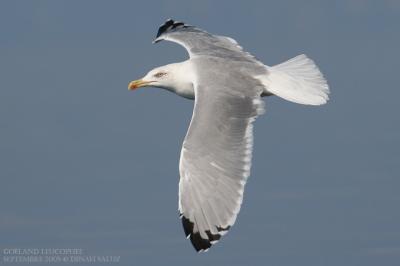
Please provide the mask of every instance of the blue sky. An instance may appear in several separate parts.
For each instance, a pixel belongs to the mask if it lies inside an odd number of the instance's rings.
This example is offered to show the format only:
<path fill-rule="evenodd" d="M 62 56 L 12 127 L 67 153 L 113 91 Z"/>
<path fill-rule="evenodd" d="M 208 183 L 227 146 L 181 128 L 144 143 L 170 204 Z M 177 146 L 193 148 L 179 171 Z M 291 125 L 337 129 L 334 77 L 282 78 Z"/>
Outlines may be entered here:
<path fill-rule="evenodd" d="M 400 193 L 400 151 L 399 91 L 400 4 L 396 1 L 175 1 L 0 1 L 0 176 L 0 248 L 82 248 L 87 255 L 121 255 L 120 265 L 203 264 L 232 265 L 396 265 L 400 259 Z M 268 65 L 274 65 L 304 52 L 319 65 L 331 87 L 331 101 L 323 107 L 300 106 L 274 97 L 266 100 L 267 113 L 255 122 L 255 145 L 252 174 L 246 187 L 244 202 L 236 224 L 225 238 L 206 254 L 196 254 L 184 235 L 177 213 L 178 163 L 181 144 L 190 120 L 193 102 L 161 90 L 152 88 L 129 92 L 127 88 L 128 81 L 142 76 L 153 67 L 183 60 L 187 57 L 185 50 L 174 43 L 151 44 L 159 25 L 167 18 L 175 18 L 215 33 L 233 37 L 248 51 Z"/>

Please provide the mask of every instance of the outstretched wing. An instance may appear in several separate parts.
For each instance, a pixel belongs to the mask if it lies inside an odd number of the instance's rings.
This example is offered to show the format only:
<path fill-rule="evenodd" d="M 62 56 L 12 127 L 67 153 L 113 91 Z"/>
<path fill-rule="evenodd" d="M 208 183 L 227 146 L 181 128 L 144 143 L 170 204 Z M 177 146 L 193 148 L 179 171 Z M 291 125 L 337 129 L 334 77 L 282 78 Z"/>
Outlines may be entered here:
<path fill-rule="evenodd" d="M 211 56 L 223 58 L 229 56 L 230 60 L 240 59 L 240 61 L 257 62 L 257 61 L 253 56 L 248 53 L 243 51 L 242 47 L 233 39 L 229 37 L 214 35 L 196 27 L 177 21 L 170 19 L 163 24 L 159 28 L 156 38 L 153 42 L 156 43 L 162 40 L 172 41 L 181 45 L 187 50 L 191 58 L 198 56 Z"/>
<path fill-rule="evenodd" d="M 250 172 L 253 139 L 252 124 L 255 119 L 263 110 L 263 103 L 260 99 L 262 88 L 251 80 L 241 77 L 239 73 L 231 73 L 228 79 L 214 79 L 211 73 L 204 73 L 212 70 L 199 66 L 202 72 L 197 71 L 199 84 L 195 85 L 195 103 L 191 122 L 181 150 L 180 167 L 179 198 L 179 209 L 185 233 L 197 251 L 207 250 L 211 245 L 217 242 L 224 233 L 234 224 L 242 202 L 244 187 Z"/>

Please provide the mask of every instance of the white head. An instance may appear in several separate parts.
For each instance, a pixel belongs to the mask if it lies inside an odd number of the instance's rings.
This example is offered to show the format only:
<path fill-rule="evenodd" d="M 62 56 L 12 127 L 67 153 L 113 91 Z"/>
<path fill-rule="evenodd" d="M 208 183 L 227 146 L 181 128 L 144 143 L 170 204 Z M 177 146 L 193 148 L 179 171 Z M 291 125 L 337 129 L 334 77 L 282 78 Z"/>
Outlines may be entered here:
<path fill-rule="evenodd" d="M 167 66 L 161 66 L 163 67 L 158 67 L 154 69 L 149 72 L 142 78 L 138 80 L 135 80 L 129 83 L 128 89 L 130 90 L 134 90 L 141 87 L 151 86 L 158 87 L 164 87 L 167 85 L 171 85 L 170 83 L 174 79 L 170 77 L 174 75 L 173 74 Z"/>
<path fill-rule="evenodd" d="M 143 78 L 130 82 L 128 86 L 128 90 L 134 90 L 141 87 L 149 87 L 147 86 L 157 87 L 169 90 L 174 92 L 178 94 L 184 94 L 188 93 L 188 91 L 192 92 L 193 90 L 192 82 L 188 73 L 187 68 L 185 68 L 185 62 L 180 63 L 176 63 L 158 67 L 148 72 Z"/>

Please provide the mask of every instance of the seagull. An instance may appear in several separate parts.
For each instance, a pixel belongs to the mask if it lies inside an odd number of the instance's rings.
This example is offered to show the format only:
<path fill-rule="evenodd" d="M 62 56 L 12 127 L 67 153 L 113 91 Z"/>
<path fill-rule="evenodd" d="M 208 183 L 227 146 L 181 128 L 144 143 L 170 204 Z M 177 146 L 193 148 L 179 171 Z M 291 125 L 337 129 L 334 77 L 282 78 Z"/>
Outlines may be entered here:
<path fill-rule="evenodd" d="M 235 40 L 229 37 L 214 35 L 194 26 L 170 19 L 160 26 L 153 44 L 164 40 L 174 42 L 184 47 L 190 56 L 188 60 L 155 68 L 147 73 L 143 78 L 130 82 L 128 86 L 129 90 L 150 86 L 165 89 L 185 98 L 194 100 L 194 107 L 191 121 L 181 149 L 179 165 L 179 214 L 185 234 L 197 252 L 206 251 L 222 237 L 234 224 L 241 206 L 245 184 L 250 174 L 253 140 L 253 123 L 258 116 L 264 113 L 264 101 L 260 98 L 273 95 L 295 103 L 307 105 L 323 105 L 328 101 L 329 89 L 327 82 L 314 62 L 303 54 L 275 66 L 265 65 L 243 49 Z"/>

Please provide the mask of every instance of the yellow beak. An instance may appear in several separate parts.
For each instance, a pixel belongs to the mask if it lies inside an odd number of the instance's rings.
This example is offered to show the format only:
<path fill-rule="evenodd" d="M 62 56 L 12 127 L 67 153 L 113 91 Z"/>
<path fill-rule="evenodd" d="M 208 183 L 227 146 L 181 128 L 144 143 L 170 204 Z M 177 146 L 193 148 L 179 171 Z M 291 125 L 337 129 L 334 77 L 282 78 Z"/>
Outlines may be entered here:
<path fill-rule="evenodd" d="M 128 90 L 134 90 L 140 87 L 146 86 L 147 85 L 153 81 L 144 81 L 141 79 L 138 80 L 135 80 L 130 82 L 128 86 Z"/>

